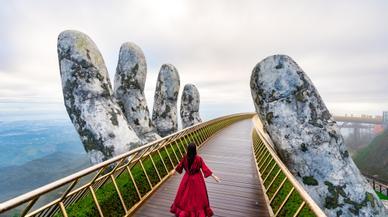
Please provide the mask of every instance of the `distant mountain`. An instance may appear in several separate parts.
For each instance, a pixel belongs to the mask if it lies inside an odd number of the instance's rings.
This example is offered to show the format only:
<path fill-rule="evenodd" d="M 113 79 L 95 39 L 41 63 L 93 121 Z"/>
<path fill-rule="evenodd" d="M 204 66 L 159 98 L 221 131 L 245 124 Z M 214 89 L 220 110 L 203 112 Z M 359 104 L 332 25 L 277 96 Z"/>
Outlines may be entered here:
<path fill-rule="evenodd" d="M 0 122 L 0 168 L 10 166 L 21 165 L 32 160 L 41 158 L 56 152 L 64 152 L 76 154 L 82 154 L 86 153 L 81 142 L 79 137 L 72 124 L 67 118 L 63 120 L 35 120 L 13 121 L 8 121 Z"/>
<path fill-rule="evenodd" d="M 355 162 L 362 172 L 371 175 L 378 175 L 378 178 L 385 180 L 388 184 L 388 130 L 385 130 L 383 133 L 375 137 L 369 145 L 364 148 L 360 149 L 353 157 Z"/>
<path fill-rule="evenodd" d="M 90 164 L 89 159 L 86 154 L 79 154 L 59 152 L 55 152 L 41 158 L 30 161 L 22 165 L 4 167 L 0 168 L 0 202 L 1 202 L 27 192 L 56 180 L 64 177 L 88 167 Z"/>

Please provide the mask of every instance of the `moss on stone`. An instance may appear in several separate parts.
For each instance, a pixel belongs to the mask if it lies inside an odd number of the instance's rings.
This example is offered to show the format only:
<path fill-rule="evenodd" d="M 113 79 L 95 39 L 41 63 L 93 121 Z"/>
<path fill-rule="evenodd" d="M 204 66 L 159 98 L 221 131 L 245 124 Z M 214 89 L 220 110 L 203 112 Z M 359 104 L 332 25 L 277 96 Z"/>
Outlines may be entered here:
<path fill-rule="evenodd" d="M 331 196 L 329 196 L 325 198 L 325 202 L 324 207 L 328 209 L 334 209 L 342 205 L 338 204 L 338 195 L 337 197 Z"/>
<path fill-rule="evenodd" d="M 366 193 L 366 201 L 371 203 L 371 205 L 374 209 L 375 205 L 375 199 L 371 193 L 367 192 Z"/>
<path fill-rule="evenodd" d="M 344 190 L 342 189 L 344 189 L 346 185 L 342 185 L 344 186 L 337 185 L 337 186 L 332 183 L 328 181 L 325 181 L 324 183 L 328 188 L 328 190 L 331 195 L 326 197 L 325 200 L 325 208 L 332 209 L 334 209 L 338 207 L 342 207 L 344 205 L 339 203 L 339 196 L 342 195 L 340 196 L 346 197 L 346 194 Z"/>
<path fill-rule="evenodd" d="M 303 179 L 303 183 L 307 185 L 311 185 L 314 186 L 318 185 L 318 181 L 312 176 L 304 176 Z"/>
<path fill-rule="evenodd" d="M 353 206 L 354 207 L 349 208 L 349 211 L 356 215 L 359 215 L 359 210 L 368 205 L 368 201 L 370 203 L 372 207 L 374 207 L 376 206 L 375 201 L 375 199 L 371 193 L 367 192 L 366 191 L 364 198 L 364 200 L 359 203 L 350 199 L 351 198 L 346 198 L 345 197 L 344 202 Z"/>
<path fill-rule="evenodd" d="M 301 90 L 297 92 L 296 91 L 295 96 L 297 101 L 303 102 L 307 101 L 305 99 L 304 93 L 304 90 Z"/>
<path fill-rule="evenodd" d="M 332 209 L 334 209 L 338 207 L 341 207 L 345 204 L 340 204 L 338 199 L 340 195 L 341 196 L 345 199 L 343 199 L 344 203 L 351 205 L 353 207 L 349 207 L 348 210 L 355 215 L 359 215 L 359 210 L 368 205 L 368 201 L 370 203 L 372 207 L 375 207 L 375 199 L 372 193 L 366 192 L 363 201 L 359 202 L 354 201 L 350 199 L 348 195 L 344 192 L 345 185 L 342 186 L 338 185 L 337 186 L 328 181 L 323 182 L 328 186 L 328 190 L 331 194 L 331 196 L 326 197 L 325 202 L 325 208 Z M 337 212 L 337 216 L 339 216 L 342 214 L 342 210 L 341 212 Z"/>

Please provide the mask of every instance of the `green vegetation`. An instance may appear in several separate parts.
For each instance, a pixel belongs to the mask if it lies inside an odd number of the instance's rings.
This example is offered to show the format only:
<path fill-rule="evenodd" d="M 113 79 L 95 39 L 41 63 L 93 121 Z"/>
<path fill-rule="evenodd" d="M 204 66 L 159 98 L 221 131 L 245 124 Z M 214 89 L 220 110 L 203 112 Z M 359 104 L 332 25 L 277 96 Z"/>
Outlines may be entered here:
<path fill-rule="evenodd" d="M 385 130 L 383 133 L 375 137 L 369 145 L 362 149 L 357 152 L 353 157 L 356 164 L 360 169 L 364 173 L 371 175 L 378 175 L 379 179 L 388 180 L 388 170 L 385 168 L 388 168 L 388 159 L 387 155 L 388 151 L 388 130 Z"/>
<path fill-rule="evenodd" d="M 297 191 L 293 190 L 287 201 L 279 213 L 279 216 L 292 216 L 297 210 L 303 201 L 301 197 Z M 287 180 L 286 180 L 281 188 L 273 199 L 273 200 L 270 204 L 272 208 L 274 213 L 276 213 L 283 202 L 292 189 L 293 187 L 291 183 Z M 278 176 L 273 182 L 273 183 L 267 192 L 269 199 L 271 199 L 278 188 L 286 177 L 282 171 Z M 301 212 L 299 216 L 314 216 L 314 214 L 309 210 L 308 206 L 305 205 Z M 280 169 L 280 168 L 275 171 L 275 174 L 271 173 L 267 179 L 271 181 L 266 182 L 266 187 L 271 182 L 276 174 Z"/>
<path fill-rule="evenodd" d="M 104 216 L 123 216 L 125 213 L 114 185 L 110 178 L 109 178 L 102 187 L 95 190 L 96 196 L 100 206 L 103 212 Z M 176 159 L 175 155 L 180 159 L 184 153 L 186 144 L 184 140 L 181 142 L 173 143 L 160 150 L 161 158 L 157 152 L 152 153 L 152 158 L 159 173 L 162 178 L 178 164 L 178 160 Z M 142 161 L 145 170 L 150 180 L 152 186 L 151 187 L 142 168 L 140 162 L 136 162 L 130 169 L 131 172 L 141 195 L 143 196 L 149 192 L 151 188 L 160 182 L 159 176 L 152 163 L 150 156 L 146 156 Z M 130 177 L 128 171 L 124 169 L 120 175 L 116 178 L 116 182 L 121 194 L 127 209 L 129 209 L 139 201 L 140 199 L 137 193 L 135 186 Z M 74 216 L 98 216 L 98 211 L 90 192 L 84 197 L 66 208 L 69 217 Z M 199 140 L 199 136 L 195 133 L 194 138 Z M 54 216 L 61 216 L 63 215 L 59 212 Z M 167 172 L 162 162 L 164 162 L 168 170 Z M 168 155 L 170 155 L 173 164 L 172 165 Z M 192 140 L 186 138 L 187 142 Z"/>
<path fill-rule="evenodd" d="M 96 190 L 96 196 L 105 216 L 121 216 L 125 213 L 120 201 L 119 197 L 112 182 L 109 181 L 100 188 Z M 134 184 L 126 170 L 122 174 L 117 177 L 116 182 L 121 193 L 126 206 L 131 207 L 139 201 L 140 199 L 137 194 Z M 93 200 L 92 195 L 88 194 L 87 196 L 75 203 L 69 206 L 67 210 L 69 216 L 97 216 L 98 212 Z M 131 172 L 141 195 L 143 196 L 152 189 L 148 182 L 139 162 L 138 162 L 131 168 Z M 147 157 L 143 162 L 144 167 L 153 186 L 159 182 L 159 179 L 155 170 L 149 157 Z M 160 176 L 168 174 L 163 167 L 161 160 L 154 154 L 155 158 L 153 158 L 158 169 L 162 174 Z M 161 152 L 161 154 L 164 159 L 168 169 L 172 169 L 174 167 L 169 162 L 168 157 L 165 151 Z"/>
<path fill-rule="evenodd" d="M 388 196 L 385 195 L 379 192 L 376 192 L 378 196 L 381 200 L 388 200 Z"/>
<path fill-rule="evenodd" d="M 271 201 L 270 205 L 274 213 L 278 212 L 279 209 L 285 199 L 289 195 L 287 202 L 283 206 L 278 215 L 281 216 L 293 216 L 303 202 L 302 198 L 296 190 L 290 193 L 293 188 L 292 184 L 287 180 L 285 175 L 280 168 L 270 156 L 264 163 L 262 161 L 260 164 L 261 168 L 259 170 L 262 175 L 262 179 L 266 179 L 263 184 L 267 190 L 266 194 Z M 315 216 L 306 204 L 301 211 L 299 216 Z M 279 186 L 284 182 L 282 187 L 278 190 Z M 278 192 L 275 196 L 276 190 Z M 260 161 L 260 159 L 255 162 Z M 272 200 L 273 195 L 274 197 Z"/>

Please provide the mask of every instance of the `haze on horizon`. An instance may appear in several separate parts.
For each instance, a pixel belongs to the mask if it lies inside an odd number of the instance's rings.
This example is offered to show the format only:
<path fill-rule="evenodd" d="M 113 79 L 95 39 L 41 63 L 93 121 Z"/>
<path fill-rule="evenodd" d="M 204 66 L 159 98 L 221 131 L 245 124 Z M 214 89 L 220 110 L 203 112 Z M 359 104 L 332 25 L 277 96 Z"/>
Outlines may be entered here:
<path fill-rule="evenodd" d="M 146 95 L 149 107 L 152 108 L 156 78 L 161 65 L 166 62 L 176 66 L 180 74 L 182 88 L 187 82 L 197 85 L 201 95 L 201 115 L 208 118 L 238 112 L 253 111 L 249 82 L 252 69 L 261 59 L 274 54 L 286 54 L 292 57 L 311 78 L 332 113 L 337 114 L 349 113 L 381 115 L 382 110 L 388 110 L 388 87 L 387 83 L 388 63 L 388 29 L 384 27 L 388 18 L 388 2 L 384 1 L 299 1 L 270 1 L 266 2 L 252 1 L 188 1 L 182 0 L 148 1 L 141 0 L 127 1 L 50 1 L 46 0 L 28 1 L 2 1 L 0 15 L 0 119 L 11 114 L 34 112 L 36 109 L 43 113 L 57 112 L 65 114 L 63 103 L 56 48 L 57 37 L 60 32 L 67 29 L 75 29 L 86 33 L 95 41 L 103 56 L 112 80 L 115 72 L 120 45 L 124 42 L 131 41 L 139 45 L 144 51 L 148 66 L 148 74 L 146 86 Z"/>

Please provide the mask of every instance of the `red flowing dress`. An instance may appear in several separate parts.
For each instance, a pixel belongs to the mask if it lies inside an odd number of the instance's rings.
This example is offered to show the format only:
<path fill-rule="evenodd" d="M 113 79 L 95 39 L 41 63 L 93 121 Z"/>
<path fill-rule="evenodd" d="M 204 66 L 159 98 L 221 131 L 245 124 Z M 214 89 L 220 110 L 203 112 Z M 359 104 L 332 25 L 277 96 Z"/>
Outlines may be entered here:
<path fill-rule="evenodd" d="M 183 158 L 175 169 L 178 173 L 182 173 L 183 168 L 186 171 L 180 183 L 174 202 L 170 208 L 170 212 L 174 213 L 178 217 L 209 217 L 213 215 L 213 211 L 211 210 L 207 193 L 204 177 L 206 178 L 212 174 L 212 172 L 206 165 L 203 160 L 200 156 L 196 155 L 194 160 L 189 170 L 188 161 L 186 156 Z M 202 168 L 203 176 L 201 170 Z"/>

